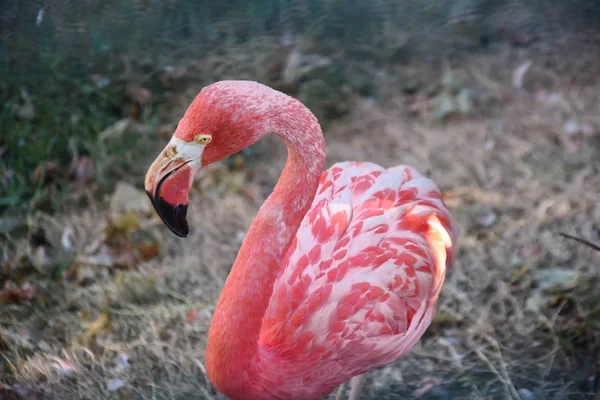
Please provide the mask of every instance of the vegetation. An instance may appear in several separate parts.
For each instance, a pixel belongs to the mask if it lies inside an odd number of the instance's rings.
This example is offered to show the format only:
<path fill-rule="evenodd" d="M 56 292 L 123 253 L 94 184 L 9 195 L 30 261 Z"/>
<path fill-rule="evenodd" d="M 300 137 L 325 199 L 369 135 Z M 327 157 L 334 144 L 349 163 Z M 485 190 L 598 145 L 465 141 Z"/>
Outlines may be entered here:
<path fill-rule="evenodd" d="M 370 373 L 366 399 L 447 398 L 594 399 L 600 391 L 599 252 L 558 235 L 562 231 L 598 244 L 600 153 L 599 87 L 598 6 L 584 1 L 507 1 L 376 1 L 300 0 L 212 2 L 174 1 L 4 1 L 0 9 L 0 398 L 99 398 L 218 399 L 204 375 L 203 353 L 212 310 L 249 222 L 274 185 L 285 160 L 285 147 L 270 137 L 240 155 L 206 169 L 190 197 L 191 236 L 183 242 L 173 237 L 155 216 L 140 185 L 148 164 L 168 139 L 187 105 L 204 85 L 222 79 L 256 79 L 299 98 L 313 110 L 326 129 L 328 164 L 346 159 L 369 160 L 388 166 L 400 163 L 415 165 L 438 181 L 461 228 L 457 266 L 446 283 L 435 322 L 417 350 L 399 363 Z M 455 15 L 478 15 L 478 29 L 464 30 Z"/>

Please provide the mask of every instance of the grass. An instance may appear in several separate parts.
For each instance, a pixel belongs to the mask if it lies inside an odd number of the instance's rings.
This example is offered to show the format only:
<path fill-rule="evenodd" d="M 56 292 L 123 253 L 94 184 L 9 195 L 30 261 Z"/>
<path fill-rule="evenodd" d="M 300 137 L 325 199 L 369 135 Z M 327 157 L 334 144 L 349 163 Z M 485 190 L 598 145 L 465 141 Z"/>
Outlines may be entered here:
<path fill-rule="evenodd" d="M 35 94 L 28 94 L 32 87 L 12 85 L 7 79 L 2 86 L 4 97 L 9 99 L 3 105 L 0 115 L 0 129 L 3 133 L 0 143 L 3 152 L 0 164 L 4 190 L 0 196 L 0 207 L 5 213 L 18 212 L 24 208 L 29 214 L 39 210 L 47 212 L 62 211 L 69 205 L 61 194 L 66 194 L 78 178 L 75 164 L 78 158 L 86 155 L 92 159 L 99 174 L 94 173 L 95 184 L 106 185 L 105 179 L 108 173 L 106 161 L 122 159 L 126 149 L 137 145 L 134 135 L 125 135 L 112 142 L 100 140 L 99 135 L 103 130 L 123 117 L 121 107 L 128 102 L 122 87 L 99 87 L 89 80 L 62 80 L 51 78 L 35 87 Z"/>
<path fill-rule="evenodd" d="M 388 167 L 400 163 L 414 165 L 439 183 L 460 227 L 458 259 L 440 297 L 437 318 L 413 352 L 395 364 L 370 373 L 363 398 L 392 399 L 596 399 L 600 390 L 600 314 L 598 293 L 600 253 L 559 236 L 562 231 L 598 241 L 599 199 L 600 107 L 597 45 L 572 39 L 547 46 L 542 43 L 518 50 L 502 44 L 492 51 L 466 55 L 457 62 L 456 72 L 465 78 L 462 85 L 477 94 L 471 115 L 435 120 L 436 96 L 426 98 L 404 93 L 406 80 L 418 78 L 420 93 L 439 86 L 445 72 L 442 66 L 415 59 L 402 65 L 387 65 L 376 82 L 376 101 L 350 90 L 346 113 L 327 123 L 328 164 L 348 159 L 373 161 Z M 90 77 L 66 81 L 54 77 L 36 90 L 33 101 L 39 120 L 15 118 L 20 87 L 3 88 L 9 100 L 2 110 L 2 168 L 13 171 L 3 210 L 6 217 L 22 207 L 25 235 L 5 238 L 0 282 L 15 282 L 21 290 L 0 305 L 0 383 L 34 390 L 38 398 L 98 399 L 103 398 L 220 399 L 207 380 L 203 353 L 212 312 L 247 227 L 275 183 L 285 161 L 285 147 L 273 137 L 265 139 L 242 157 L 210 168 L 194 185 L 189 211 L 191 234 L 186 240 L 175 239 L 148 208 L 144 194 L 112 195 L 117 182 L 128 182 L 138 189 L 147 165 L 205 80 L 258 77 L 262 66 L 249 62 L 277 46 L 259 38 L 183 65 L 189 74 L 173 89 L 158 88 L 164 61 L 147 81 L 134 83 L 150 87 L 154 99 L 138 117 L 137 133 L 100 140 L 101 133 L 127 115 L 122 106 L 128 103 L 127 81 L 99 88 Z M 577 285 L 552 294 L 539 310 L 528 306 L 542 282 L 541 272 L 560 267 L 579 274 Z M 90 184 L 79 187 L 67 177 L 75 153 L 86 154 L 96 162 L 96 172 Z M 54 181 L 39 185 L 31 173 L 40 163 L 57 158 L 61 169 Z M 512 72 L 527 59 L 535 60 L 520 91 L 511 87 Z M 565 134 L 565 123 L 570 120 L 591 127 L 591 134 Z M 28 282 L 35 286 L 31 300 L 23 288 Z M 24 153 L 18 144 L 27 139 Z"/>

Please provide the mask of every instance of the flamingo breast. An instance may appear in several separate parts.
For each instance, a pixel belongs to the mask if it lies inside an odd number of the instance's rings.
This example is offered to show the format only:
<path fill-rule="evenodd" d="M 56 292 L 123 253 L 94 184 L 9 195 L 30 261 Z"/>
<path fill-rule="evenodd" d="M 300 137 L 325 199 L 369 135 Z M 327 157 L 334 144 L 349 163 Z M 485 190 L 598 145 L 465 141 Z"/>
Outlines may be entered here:
<path fill-rule="evenodd" d="M 323 395 L 352 376 L 397 360 L 410 351 L 431 323 L 435 310 L 435 304 L 448 269 L 452 267 L 456 234 L 455 225 L 436 184 L 413 168 L 403 165 L 386 169 L 373 163 L 343 162 L 334 165 L 323 173 L 313 202 L 284 258 L 262 326 L 259 343 L 261 356 L 270 386 L 275 385 L 282 395 L 304 388 L 306 397 Z"/>

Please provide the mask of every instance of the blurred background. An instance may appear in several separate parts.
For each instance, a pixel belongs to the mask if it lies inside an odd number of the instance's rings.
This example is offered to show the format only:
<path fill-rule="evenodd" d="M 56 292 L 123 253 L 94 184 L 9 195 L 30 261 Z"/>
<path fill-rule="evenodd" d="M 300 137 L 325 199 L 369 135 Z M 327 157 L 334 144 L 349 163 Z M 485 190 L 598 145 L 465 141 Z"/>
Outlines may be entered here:
<path fill-rule="evenodd" d="M 207 382 L 204 363 L 207 330 L 217 298 L 250 222 L 272 189 L 285 162 L 285 147 L 275 138 L 266 138 L 243 152 L 206 169 L 192 189 L 189 214 L 191 235 L 182 241 L 161 224 L 142 189 L 146 168 L 167 142 L 188 105 L 202 87 L 222 79 L 254 79 L 300 99 L 317 115 L 326 133 L 328 161 L 361 160 L 387 165 L 411 164 L 437 181 L 460 227 L 456 266 L 446 281 L 434 323 L 412 353 L 395 364 L 369 373 L 363 399 L 600 399 L 600 251 L 559 235 L 560 231 L 600 244 L 600 3 L 590 0 L 262 0 L 215 2 L 184 0 L 3 0 L 0 6 L 0 399 L 222 399 Z"/>

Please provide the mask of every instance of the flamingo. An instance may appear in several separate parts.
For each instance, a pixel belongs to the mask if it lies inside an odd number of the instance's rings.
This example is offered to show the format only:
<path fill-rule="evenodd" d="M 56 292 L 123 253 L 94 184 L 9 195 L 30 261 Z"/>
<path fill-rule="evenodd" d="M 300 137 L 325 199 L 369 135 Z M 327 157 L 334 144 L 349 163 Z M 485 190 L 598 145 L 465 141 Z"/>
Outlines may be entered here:
<path fill-rule="evenodd" d="M 145 179 L 145 189 L 164 224 L 177 236 L 184 237 L 190 232 L 187 221 L 188 195 L 194 177 L 201 168 L 242 150 L 271 132 L 287 143 L 288 158 L 280 178 L 249 228 L 216 305 L 208 334 L 206 353 L 207 376 L 216 390 L 233 400 L 301 399 L 306 400 L 323 398 L 351 380 L 350 398 L 358 399 L 363 373 L 393 362 L 410 352 L 431 323 L 442 284 L 454 260 L 455 223 L 444 203 L 438 185 L 409 166 L 401 165 L 386 169 L 371 162 L 340 162 L 323 171 L 326 156 L 324 136 L 316 117 L 300 101 L 260 83 L 248 81 L 219 81 L 203 88 L 186 111 L 168 144 L 151 165 Z"/>

